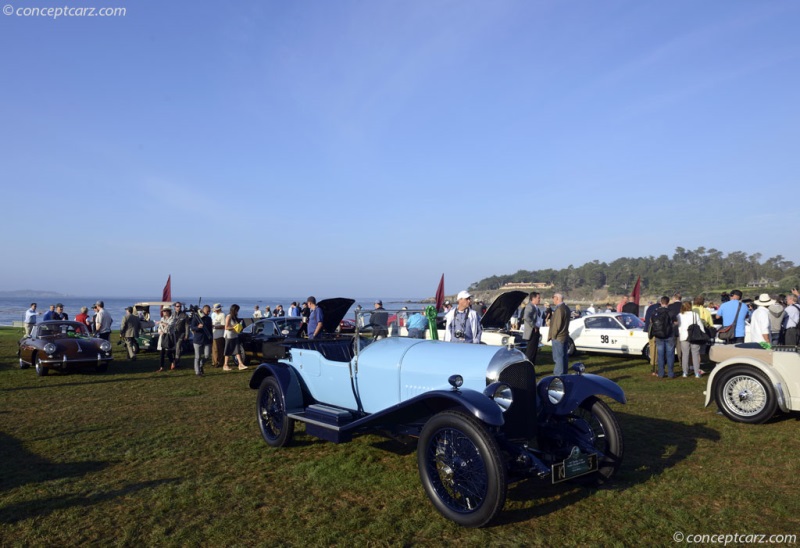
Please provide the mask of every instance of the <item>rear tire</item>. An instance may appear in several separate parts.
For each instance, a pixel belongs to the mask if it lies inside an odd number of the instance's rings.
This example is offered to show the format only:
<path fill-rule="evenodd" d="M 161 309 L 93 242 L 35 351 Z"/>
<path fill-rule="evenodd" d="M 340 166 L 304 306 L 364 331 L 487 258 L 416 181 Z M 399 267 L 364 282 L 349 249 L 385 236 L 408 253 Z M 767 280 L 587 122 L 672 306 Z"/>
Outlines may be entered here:
<path fill-rule="evenodd" d="M 574 341 L 571 337 L 568 337 L 567 346 L 567 356 L 569 357 L 573 357 L 577 352 Z"/>
<path fill-rule="evenodd" d="M 21 359 L 19 361 L 19 368 L 22 369 L 26 369 L 30 367 L 30 364 L 26 363 Z"/>
<path fill-rule="evenodd" d="M 284 395 L 280 385 L 275 377 L 269 376 L 262 381 L 257 397 L 257 420 L 263 437 L 267 444 L 273 447 L 282 447 L 288 445 L 293 437 L 295 421 L 289 418 L 286 412 Z"/>

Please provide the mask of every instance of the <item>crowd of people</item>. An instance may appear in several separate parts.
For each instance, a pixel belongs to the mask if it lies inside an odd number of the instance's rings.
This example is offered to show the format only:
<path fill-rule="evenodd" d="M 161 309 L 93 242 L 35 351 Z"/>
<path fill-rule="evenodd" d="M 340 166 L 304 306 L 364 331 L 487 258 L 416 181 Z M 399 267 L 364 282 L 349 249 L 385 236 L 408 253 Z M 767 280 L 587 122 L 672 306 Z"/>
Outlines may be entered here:
<path fill-rule="evenodd" d="M 764 345 L 797 345 L 800 320 L 800 294 L 796 288 L 788 295 L 761 294 L 757 299 L 744 299 L 739 289 L 721 295 L 721 304 L 707 303 L 702 295 L 686 301 L 678 291 L 670 298 L 666 296 L 646 308 L 643 319 L 649 338 L 649 351 L 653 376 L 674 378 L 676 353 L 684 376 L 702 377 L 701 360 L 719 332 L 727 345 L 745 342 L 746 325 L 750 326 L 751 339 Z M 225 314 L 221 303 L 186 309 L 182 302 L 162 306 L 157 324 L 159 360 L 159 371 L 178 369 L 185 346 L 193 345 L 195 375 L 203 376 L 206 363 L 230 372 L 233 364 L 241 370 L 247 369 L 239 336 L 244 327 L 239 304 L 232 304 Z M 531 292 L 510 320 L 510 329 L 521 331 L 526 344 L 525 355 L 532 364 L 536 364 L 543 326 L 547 326 L 556 375 L 567 373 L 570 320 L 597 313 L 593 303 L 584 312 L 579 304 L 571 311 L 560 292 L 542 305 L 540 292 Z M 444 304 L 444 341 L 459 343 L 480 343 L 482 331 L 480 319 L 487 309 L 483 302 L 473 302 L 473 296 L 466 290 L 457 294 L 455 307 L 447 300 Z M 294 300 L 285 312 L 281 303 L 273 307 L 254 305 L 252 320 L 285 316 L 302 318 L 298 337 L 318 338 L 322 333 L 323 312 L 312 295 L 299 305 Z M 99 299 L 90 309 L 83 307 L 73 320 L 83 323 L 97 337 L 110 340 L 113 318 Z M 136 360 L 139 339 L 145 318 L 128 306 L 120 324 L 120 342 L 124 343 L 130 360 Z M 69 319 L 62 303 L 52 304 L 44 315 L 37 310 L 38 304 L 32 302 L 24 317 L 24 332 L 29 336 L 40 315 L 42 321 Z M 411 338 L 424 338 L 429 319 L 420 311 L 410 314 L 404 310 L 397 313 Z M 368 321 L 374 338 L 388 335 L 388 313 L 378 299 Z M 614 308 L 609 302 L 605 311 L 628 312 L 639 316 L 639 305 L 624 296 Z"/>

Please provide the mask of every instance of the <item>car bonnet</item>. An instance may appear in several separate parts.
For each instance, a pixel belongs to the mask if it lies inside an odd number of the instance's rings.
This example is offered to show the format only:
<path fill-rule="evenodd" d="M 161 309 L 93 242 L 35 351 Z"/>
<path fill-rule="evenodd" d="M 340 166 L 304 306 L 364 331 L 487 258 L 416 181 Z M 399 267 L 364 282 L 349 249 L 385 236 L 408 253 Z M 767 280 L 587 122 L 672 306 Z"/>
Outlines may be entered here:
<path fill-rule="evenodd" d="M 323 331 L 329 333 L 334 333 L 339 326 L 341 321 L 351 306 L 355 303 L 355 299 L 343 298 L 331 298 L 319 301 L 318 305 L 321 309 L 323 314 Z"/>
<path fill-rule="evenodd" d="M 528 295 L 526 292 L 516 290 L 504 293 L 498 296 L 495 300 L 489 307 L 481 319 L 481 324 L 484 329 L 499 329 L 504 328 L 520 305 Z"/>

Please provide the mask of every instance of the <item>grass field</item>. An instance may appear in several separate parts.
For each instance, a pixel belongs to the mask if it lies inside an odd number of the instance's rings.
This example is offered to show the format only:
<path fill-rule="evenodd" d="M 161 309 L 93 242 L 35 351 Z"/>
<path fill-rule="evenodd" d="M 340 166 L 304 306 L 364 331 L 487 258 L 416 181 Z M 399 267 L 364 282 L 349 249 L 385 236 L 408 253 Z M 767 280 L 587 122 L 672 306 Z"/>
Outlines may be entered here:
<path fill-rule="evenodd" d="M 511 486 L 504 511 L 495 525 L 481 530 L 462 529 L 440 517 L 428 501 L 418 479 L 414 449 L 371 435 L 337 446 L 298 433 L 293 446 L 275 451 L 262 442 L 255 419 L 255 393 L 247 387 L 250 373 L 207 369 L 206 378 L 196 378 L 187 358 L 179 371 L 158 374 L 155 354 L 142 354 L 137 362 L 126 361 L 120 347 L 114 347 L 118 359 L 106 374 L 57 374 L 39 378 L 32 369 L 17 369 L 16 347 L 19 330 L 0 329 L 0 545 L 240 546 L 271 545 L 392 545 L 457 543 L 472 546 L 503 545 L 675 545 L 673 534 L 796 534 L 800 539 L 800 499 L 796 485 L 800 461 L 798 414 L 755 427 L 733 423 L 703 405 L 704 379 L 657 380 L 644 360 L 602 356 L 580 356 L 589 370 L 617 381 L 627 393 L 628 405 L 610 403 L 625 433 L 625 460 L 616 481 L 603 489 L 585 489 L 570 485 L 548 486 L 531 480 Z M 544 364 L 551 359 L 546 351 L 539 357 Z"/>

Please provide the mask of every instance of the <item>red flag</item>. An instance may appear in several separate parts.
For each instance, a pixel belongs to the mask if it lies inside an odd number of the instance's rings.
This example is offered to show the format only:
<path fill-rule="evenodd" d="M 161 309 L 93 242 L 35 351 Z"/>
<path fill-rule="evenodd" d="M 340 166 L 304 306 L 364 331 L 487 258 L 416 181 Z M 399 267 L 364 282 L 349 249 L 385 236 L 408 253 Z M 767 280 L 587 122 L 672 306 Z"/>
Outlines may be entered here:
<path fill-rule="evenodd" d="M 435 295 L 436 304 L 436 308 L 437 312 L 441 311 L 443 307 L 444 301 L 444 275 L 443 273 Z"/>
<path fill-rule="evenodd" d="M 162 301 L 166 302 L 170 302 L 172 301 L 171 292 L 171 275 L 169 275 L 168 278 L 167 282 L 162 292 Z"/>
<path fill-rule="evenodd" d="M 631 300 L 638 306 L 640 304 L 641 288 L 640 286 L 641 278 L 639 275 L 631 296 Z"/>

